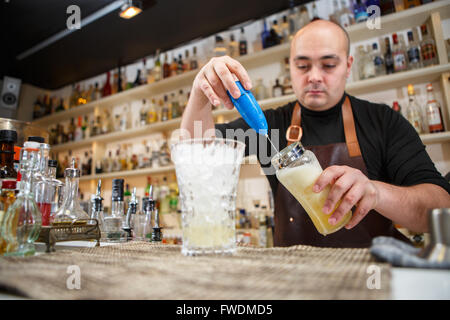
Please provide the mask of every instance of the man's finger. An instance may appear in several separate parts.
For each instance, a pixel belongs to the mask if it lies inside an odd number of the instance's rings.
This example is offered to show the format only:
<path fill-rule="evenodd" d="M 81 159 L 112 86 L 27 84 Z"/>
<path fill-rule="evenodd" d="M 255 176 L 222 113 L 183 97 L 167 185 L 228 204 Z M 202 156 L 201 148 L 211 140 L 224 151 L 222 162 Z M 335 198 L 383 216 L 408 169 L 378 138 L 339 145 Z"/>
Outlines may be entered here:
<path fill-rule="evenodd" d="M 230 71 L 236 75 L 246 90 L 250 90 L 252 88 L 252 84 L 249 76 L 247 72 L 243 66 L 237 61 L 229 57 L 226 60 L 226 64 Z"/>
<path fill-rule="evenodd" d="M 212 67 L 210 68 L 205 68 L 204 73 L 206 78 L 210 85 L 210 86 L 218 98 L 223 102 L 226 107 L 230 109 L 234 107 L 230 99 L 226 93 L 225 89 L 221 80 L 216 73 Z"/>
<path fill-rule="evenodd" d="M 240 91 L 236 84 L 230 71 L 227 66 L 223 63 L 217 63 L 213 65 L 214 70 L 217 76 L 218 76 L 226 90 L 228 90 L 232 96 L 236 99 L 240 97 Z"/>
<path fill-rule="evenodd" d="M 202 76 L 199 80 L 199 86 L 205 96 L 207 97 L 211 104 L 217 107 L 220 105 L 220 100 L 219 98 L 212 88 L 211 84 L 209 82 L 206 78 L 207 77 Z"/>
<path fill-rule="evenodd" d="M 347 192 L 352 187 L 354 183 L 354 179 L 349 175 L 344 174 L 336 180 L 334 184 L 332 184 L 327 199 L 324 204 L 323 212 L 327 214 L 331 213 L 336 206 L 338 202 Z"/>
<path fill-rule="evenodd" d="M 314 186 L 313 187 L 313 191 L 315 192 L 319 192 L 323 190 L 327 185 L 332 183 L 345 173 L 345 170 L 343 166 L 330 166 L 324 170 L 316 181 Z"/>
<path fill-rule="evenodd" d="M 360 184 L 355 184 L 343 197 L 341 202 L 334 213 L 333 213 L 329 219 L 329 223 L 333 225 L 339 221 L 350 211 L 352 207 L 360 201 L 364 194 L 364 186 Z"/>
<path fill-rule="evenodd" d="M 345 227 L 346 229 L 350 229 L 357 225 L 367 214 L 372 208 L 371 204 L 372 204 L 373 199 L 369 197 L 363 197 L 359 203 L 358 204 L 354 212 L 353 213 L 352 217 Z"/>

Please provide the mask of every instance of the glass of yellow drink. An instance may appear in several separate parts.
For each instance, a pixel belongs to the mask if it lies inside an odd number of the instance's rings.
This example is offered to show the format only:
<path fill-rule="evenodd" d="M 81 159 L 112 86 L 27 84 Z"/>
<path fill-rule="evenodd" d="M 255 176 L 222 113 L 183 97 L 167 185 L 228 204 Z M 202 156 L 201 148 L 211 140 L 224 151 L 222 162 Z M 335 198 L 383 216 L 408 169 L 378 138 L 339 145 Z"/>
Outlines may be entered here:
<path fill-rule="evenodd" d="M 345 214 L 343 218 L 334 225 L 331 225 L 328 221 L 331 215 L 339 205 L 340 200 L 330 214 L 323 213 L 322 209 L 330 191 L 330 184 L 319 193 L 313 192 L 313 187 L 316 181 L 323 171 L 321 166 L 313 152 L 304 149 L 300 143 L 296 142 L 285 148 L 272 159 L 272 164 L 276 170 L 276 175 L 278 179 L 283 185 L 300 203 L 311 219 L 318 232 L 323 235 L 327 235 L 336 232 L 348 223 L 352 216 L 351 210 Z"/>

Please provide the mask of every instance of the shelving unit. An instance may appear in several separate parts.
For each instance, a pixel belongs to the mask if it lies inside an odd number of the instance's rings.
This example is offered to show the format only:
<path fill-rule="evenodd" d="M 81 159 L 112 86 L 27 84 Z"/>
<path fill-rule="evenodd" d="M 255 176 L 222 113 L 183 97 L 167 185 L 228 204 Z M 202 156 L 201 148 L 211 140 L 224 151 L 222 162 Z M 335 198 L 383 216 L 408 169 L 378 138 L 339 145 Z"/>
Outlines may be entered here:
<path fill-rule="evenodd" d="M 360 81 L 349 82 L 346 87 L 346 91 L 353 95 L 357 95 L 406 86 L 410 83 L 415 84 L 427 82 L 440 81 L 442 94 L 444 98 L 442 105 L 443 113 L 447 127 L 450 123 L 450 87 L 449 82 L 450 66 L 445 49 L 441 20 L 450 18 L 450 1 L 442 0 L 385 16 L 380 18 L 381 29 L 369 29 L 365 22 L 351 26 L 347 29 L 352 43 L 367 39 L 381 36 L 409 28 L 413 25 L 417 26 L 427 22 L 431 27 L 431 32 L 435 39 L 436 43 L 439 65 L 379 77 Z M 194 70 L 183 74 L 168 78 L 155 83 L 143 85 L 90 103 L 38 119 L 33 124 L 45 127 L 70 118 L 95 112 L 104 108 L 109 108 L 127 102 L 166 93 L 192 84 L 198 70 Z M 105 150 L 105 144 L 131 138 L 159 132 L 165 134 L 179 127 L 181 118 L 166 121 L 118 132 L 95 136 L 85 140 L 53 146 L 52 150 L 58 152 L 92 146 L 93 152 L 93 163 L 103 157 Z M 290 44 L 287 43 L 238 58 L 245 68 L 250 69 L 279 61 L 281 63 L 284 57 L 289 56 Z M 134 170 L 85 176 L 80 180 L 108 179 L 115 177 L 143 176 L 173 171 L 173 165 L 163 168 Z M 283 105 L 296 99 L 294 94 L 277 98 L 272 98 L 259 101 L 263 110 Z M 423 144 L 446 143 L 450 141 L 450 132 L 434 134 L 426 134 L 421 136 Z M 239 116 L 237 110 L 220 109 L 213 111 L 214 118 L 229 121 Z M 250 163 L 248 159 L 243 163 Z"/>

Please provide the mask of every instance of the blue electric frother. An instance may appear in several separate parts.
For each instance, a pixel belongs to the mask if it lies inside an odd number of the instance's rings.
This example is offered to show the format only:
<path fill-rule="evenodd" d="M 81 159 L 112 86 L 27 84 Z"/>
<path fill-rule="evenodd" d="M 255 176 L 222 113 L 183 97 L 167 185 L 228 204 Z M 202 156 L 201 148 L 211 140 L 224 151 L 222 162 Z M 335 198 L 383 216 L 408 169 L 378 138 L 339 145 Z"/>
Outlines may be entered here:
<path fill-rule="evenodd" d="M 227 89 L 227 93 L 233 104 L 246 122 L 252 128 L 258 133 L 267 136 L 268 134 L 268 127 L 267 122 L 265 116 L 256 100 L 253 95 L 249 90 L 244 89 L 240 81 L 235 82 L 239 89 L 241 94 L 238 99 L 234 99 L 231 95 Z"/>

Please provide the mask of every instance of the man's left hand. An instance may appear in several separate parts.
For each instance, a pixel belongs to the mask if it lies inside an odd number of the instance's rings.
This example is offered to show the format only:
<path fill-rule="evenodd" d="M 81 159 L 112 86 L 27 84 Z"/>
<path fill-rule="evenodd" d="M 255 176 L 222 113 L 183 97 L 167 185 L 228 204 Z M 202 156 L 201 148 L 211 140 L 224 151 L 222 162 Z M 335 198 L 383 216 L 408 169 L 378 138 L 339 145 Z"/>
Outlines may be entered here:
<path fill-rule="evenodd" d="M 323 208 L 323 213 L 330 214 L 336 206 L 339 200 L 343 200 L 328 220 L 330 224 L 334 225 L 343 218 L 346 213 L 350 211 L 356 204 L 356 208 L 351 219 L 345 226 L 347 229 L 351 229 L 361 221 L 369 211 L 375 208 L 378 202 L 379 193 L 377 188 L 373 182 L 366 177 L 360 170 L 346 166 L 330 166 L 324 170 L 317 180 L 313 188 L 313 192 L 321 192 L 329 183 L 331 187 L 328 197 Z"/>

